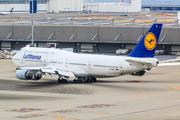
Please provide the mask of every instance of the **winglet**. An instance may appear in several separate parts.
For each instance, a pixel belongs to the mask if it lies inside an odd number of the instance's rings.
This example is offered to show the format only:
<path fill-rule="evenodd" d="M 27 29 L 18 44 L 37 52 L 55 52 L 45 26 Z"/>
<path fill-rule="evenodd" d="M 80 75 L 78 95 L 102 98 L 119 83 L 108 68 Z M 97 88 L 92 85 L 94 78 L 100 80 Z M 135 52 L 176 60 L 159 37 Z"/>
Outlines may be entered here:
<path fill-rule="evenodd" d="M 131 52 L 129 55 L 126 56 L 133 57 L 141 57 L 139 58 L 145 57 L 143 58 L 147 57 L 151 58 L 154 57 L 155 52 L 158 42 L 162 27 L 163 24 L 161 23 L 154 23 L 144 36 L 140 41 Z"/>

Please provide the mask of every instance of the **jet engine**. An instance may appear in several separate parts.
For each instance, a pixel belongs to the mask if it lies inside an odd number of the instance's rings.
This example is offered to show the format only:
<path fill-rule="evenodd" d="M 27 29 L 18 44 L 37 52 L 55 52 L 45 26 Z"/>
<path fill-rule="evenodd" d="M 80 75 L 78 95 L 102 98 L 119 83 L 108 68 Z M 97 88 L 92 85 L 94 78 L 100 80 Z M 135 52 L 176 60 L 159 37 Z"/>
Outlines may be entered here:
<path fill-rule="evenodd" d="M 33 73 L 32 75 L 28 70 L 17 70 L 16 73 L 16 77 L 19 79 L 24 80 L 28 80 L 32 78 L 33 77 Z"/>
<path fill-rule="evenodd" d="M 135 72 L 131 73 L 131 75 L 138 76 L 143 76 L 146 72 L 148 70 L 142 70 L 144 71 Z"/>
<path fill-rule="evenodd" d="M 37 80 L 41 79 L 42 75 L 40 72 L 38 72 L 32 75 L 34 76 L 30 79 L 33 80 Z"/>

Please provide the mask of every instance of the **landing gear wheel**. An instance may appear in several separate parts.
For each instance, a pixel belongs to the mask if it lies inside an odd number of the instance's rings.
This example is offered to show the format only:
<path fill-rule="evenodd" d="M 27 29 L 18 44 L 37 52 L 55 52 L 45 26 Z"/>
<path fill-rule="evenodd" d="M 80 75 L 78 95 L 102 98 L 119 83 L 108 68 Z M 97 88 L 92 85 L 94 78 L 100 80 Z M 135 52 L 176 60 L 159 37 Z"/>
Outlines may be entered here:
<path fill-rule="evenodd" d="M 67 80 L 65 79 L 58 79 L 58 83 L 67 83 Z"/>
<path fill-rule="evenodd" d="M 74 78 L 73 83 L 77 83 L 77 80 L 75 79 Z"/>
<path fill-rule="evenodd" d="M 58 79 L 58 83 L 61 83 L 61 79 Z"/>
<path fill-rule="evenodd" d="M 88 78 L 85 80 L 84 79 L 84 83 L 92 83 L 94 81 L 92 79 Z"/>
<path fill-rule="evenodd" d="M 96 78 L 95 77 L 91 77 L 91 78 L 93 82 L 97 82 Z"/>
<path fill-rule="evenodd" d="M 74 79 L 73 82 L 76 83 L 82 83 L 83 82 L 82 79 L 76 79 L 78 80 Z"/>
<path fill-rule="evenodd" d="M 67 83 L 67 80 L 66 79 L 62 79 L 62 83 Z"/>

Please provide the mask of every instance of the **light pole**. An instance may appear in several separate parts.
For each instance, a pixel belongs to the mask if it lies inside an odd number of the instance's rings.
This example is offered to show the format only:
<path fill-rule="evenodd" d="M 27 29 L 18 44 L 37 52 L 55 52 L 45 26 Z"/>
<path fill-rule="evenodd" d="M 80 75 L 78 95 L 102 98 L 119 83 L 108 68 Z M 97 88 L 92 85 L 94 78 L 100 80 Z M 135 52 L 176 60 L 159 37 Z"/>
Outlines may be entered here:
<path fill-rule="evenodd" d="M 34 33 L 33 26 L 33 11 L 34 13 L 33 8 L 33 0 L 32 1 L 32 14 L 31 18 L 32 26 L 32 34 L 31 32 L 32 36 L 32 39 L 31 44 L 33 45 L 34 44 L 34 40 L 33 39 L 34 36 L 33 31 Z"/>

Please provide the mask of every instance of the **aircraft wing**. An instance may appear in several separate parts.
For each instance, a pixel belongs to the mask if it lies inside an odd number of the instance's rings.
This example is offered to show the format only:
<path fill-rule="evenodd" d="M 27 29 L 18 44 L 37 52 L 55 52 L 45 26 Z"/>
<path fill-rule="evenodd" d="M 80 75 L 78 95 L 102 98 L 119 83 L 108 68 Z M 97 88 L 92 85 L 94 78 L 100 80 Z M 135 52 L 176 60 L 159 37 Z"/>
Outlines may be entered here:
<path fill-rule="evenodd" d="M 152 63 L 148 61 L 141 61 L 129 59 L 126 60 L 126 61 L 132 64 L 133 66 L 133 64 L 136 65 L 138 64 L 143 65 L 152 65 Z"/>
<path fill-rule="evenodd" d="M 75 75 L 72 70 L 68 69 L 63 69 L 55 67 L 21 67 L 18 69 L 23 69 L 33 71 L 40 71 L 45 74 L 57 74 L 61 76 L 72 77 L 76 78 L 75 77 Z"/>
<path fill-rule="evenodd" d="M 73 72 L 69 71 L 68 71 L 57 69 L 57 73 L 60 75 L 67 76 L 75 78 L 75 76 Z"/>

